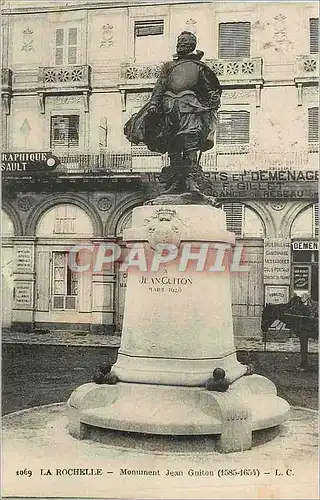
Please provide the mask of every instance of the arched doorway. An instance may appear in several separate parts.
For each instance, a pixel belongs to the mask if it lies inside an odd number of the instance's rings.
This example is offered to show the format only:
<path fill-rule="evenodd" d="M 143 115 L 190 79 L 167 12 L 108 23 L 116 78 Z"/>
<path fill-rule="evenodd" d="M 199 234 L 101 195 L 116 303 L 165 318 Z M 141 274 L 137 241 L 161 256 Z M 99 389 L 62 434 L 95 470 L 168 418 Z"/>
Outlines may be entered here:
<path fill-rule="evenodd" d="M 10 328 L 12 320 L 13 290 L 14 292 L 13 271 L 14 250 L 13 246 L 14 228 L 12 220 L 6 212 L 2 210 L 1 213 L 1 225 L 2 229 L 1 232 L 2 236 L 1 253 L 1 287 L 2 301 L 1 310 L 2 328 Z"/>
<path fill-rule="evenodd" d="M 73 329 L 82 325 L 86 329 L 91 324 L 92 298 L 92 277 L 91 270 L 83 273 L 78 273 L 69 268 L 68 261 L 69 250 L 74 246 L 81 244 L 91 244 L 93 235 L 93 225 L 91 220 L 84 210 L 75 205 L 64 203 L 55 206 L 47 210 L 38 221 L 36 228 L 37 241 L 35 259 L 36 276 L 35 297 L 35 319 L 36 325 L 57 328 L 63 328 Z"/>
<path fill-rule="evenodd" d="M 235 272 L 231 273 L 232 306 L 234 325 L 234 332 L 236 336 L 247 335 L 245 336 L 256 335 L 260 332 L 260 328 L 261 316 L 264 303 L 263 270 L 263 260 L 265 229 L 264 224 L 261 218 L 253 209 L 241 203 L 226 203 L 222 207 L 226 214 L 227 229 L 236 234 L 236 245 L 243 245 L 243 250 L 244 260 L 250 268 L 250 272 Z"/>
<path fill-rule="evenodd" d="M 292 224 L 290 233 L 292 250 L 292 265 L 291 288 L 291 294 L 301 294 L 306 292 L 310 293 L 312 299 L 318 301 L 319 296 L 318 259 L 318 233 L 319 229 L 318 218 L 318 204 L 314 204 L 299 212 Z"/>

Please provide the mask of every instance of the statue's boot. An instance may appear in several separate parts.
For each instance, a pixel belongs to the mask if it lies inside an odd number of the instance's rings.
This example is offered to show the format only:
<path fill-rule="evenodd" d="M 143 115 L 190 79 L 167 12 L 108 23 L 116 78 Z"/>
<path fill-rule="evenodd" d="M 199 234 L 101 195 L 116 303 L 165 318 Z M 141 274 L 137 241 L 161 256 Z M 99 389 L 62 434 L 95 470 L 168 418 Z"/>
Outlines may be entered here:
<path fill-rule="evenodd" d="M 189 192 L 193 194 L 201 194 L 201 192 L 199 187 L 195 180 L 191 178 L 189 178 L 188 181 L 189 188 Z"/>
<path fill-rule="evenodd" d="M 172 183 L 172 184 L 168 189 L 161 193 L 162 194 L 168 194 L 177 193 L 179 190 L 180 182 L 181 181 L 177 180 Z"/>

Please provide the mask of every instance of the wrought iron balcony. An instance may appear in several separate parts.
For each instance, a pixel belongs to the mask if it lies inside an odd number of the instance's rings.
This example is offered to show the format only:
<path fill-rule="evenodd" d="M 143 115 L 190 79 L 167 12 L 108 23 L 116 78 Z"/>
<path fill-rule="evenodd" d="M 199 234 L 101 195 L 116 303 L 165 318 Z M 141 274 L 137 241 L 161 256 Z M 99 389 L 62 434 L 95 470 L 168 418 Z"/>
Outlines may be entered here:
<path fill-rule="evenodd" d="M 91 67 L 88 65 L 80 65 L 74 66 L 63 67 L 59 66 L 55 67 L 40 67 L 38 75 L 38 92 L 40 101 L 41 111 L 43 114 L 45 111 L 45 105 L 44 96 L 53 93 L 66 94 L 71 92 L 73 93 L 78 92 L 83 94 L 84 98 L 85 111 L 88 111 L 89 102 L 88 98 L 91 91 Z"/>
<path fill-rule="evenodd" d="M 2 99 L 4 106 L 5 112 L 6 114 L 10 114 L 10 109 L 12 93 L 12 70 L 8 68 L 2 68 L 1 75 L 1 80 L 2 85 L 1 86 L 1 93 Z"/>
<path fill-rule="evenodd" d="M 237 172 L 245 170 L 317 170 L 317 159 L 307 147 L 298 151 L 288 151 L 270 152 L 250 148 L 249 144 L 242 145 L 219 145 L 202 155 L 200 163 L 205 172 L 219 171 L 223 170 Z M 84 173 L 106 175 L 129 175 L 144 173 L 160 172 L 163 167 L 169 165 L 168 155 L 164 155 L 137 150 L 130 153 L 106 152 L 99 154 L 85 154 L 59 156 L 60 164 L 57 168 L 57 173 L 78 174 Z"/>

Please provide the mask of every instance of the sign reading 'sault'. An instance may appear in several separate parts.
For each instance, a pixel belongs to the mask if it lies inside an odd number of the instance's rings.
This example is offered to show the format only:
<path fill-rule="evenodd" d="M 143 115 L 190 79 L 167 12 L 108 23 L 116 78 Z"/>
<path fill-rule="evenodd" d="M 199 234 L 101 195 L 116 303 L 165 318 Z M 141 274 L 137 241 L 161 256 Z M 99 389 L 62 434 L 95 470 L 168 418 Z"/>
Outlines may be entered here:
<path fill-rule="evenodd" d="M 1 170 L 3 174 L 20 174 L 38 171 L 50 171 L 56 168 L 59 163 L 59 159 L 50 152 L 3 152 L 1 155 Z"/>

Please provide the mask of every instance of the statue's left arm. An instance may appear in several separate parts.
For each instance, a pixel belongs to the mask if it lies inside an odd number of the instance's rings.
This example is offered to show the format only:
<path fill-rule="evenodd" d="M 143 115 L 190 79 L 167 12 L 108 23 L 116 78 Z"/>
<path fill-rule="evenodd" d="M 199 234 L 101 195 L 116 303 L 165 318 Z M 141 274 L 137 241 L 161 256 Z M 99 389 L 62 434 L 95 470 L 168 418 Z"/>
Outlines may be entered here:
<path fill-rule="evenodd" d="M 151 96 L 150 103 L 151 105 L 157 107 L 155 108 L 159 108 L 161 105 L 162 101 L 165 90 L 167 77 L 167 66 L 168 65 L 164 64 L 161 69 L 160 74 L 156 82 Z"/>
<path fill-rule="evenodd" d="M 202 70 L 202 80 L 205 91 L 209 105 L 213 110 L 217 110 L 221 105 L 220 98 L 221 98 L 222 88 L 218 79 L 214 72 L 206 65 L 203 65 Z"/>

